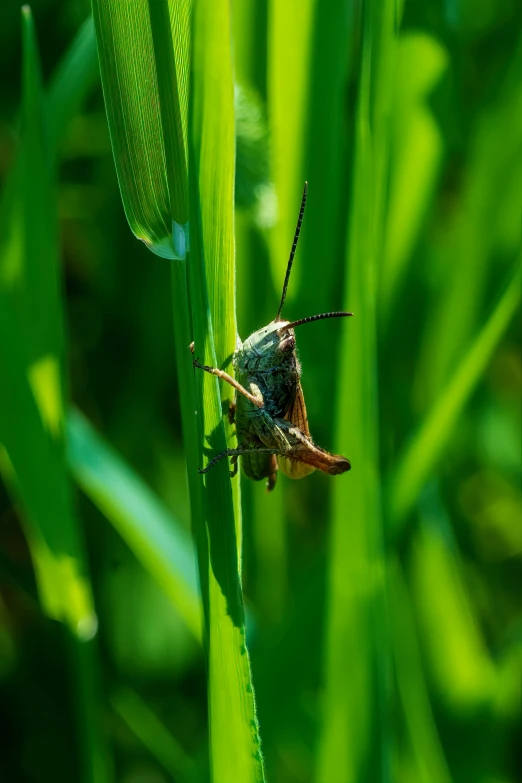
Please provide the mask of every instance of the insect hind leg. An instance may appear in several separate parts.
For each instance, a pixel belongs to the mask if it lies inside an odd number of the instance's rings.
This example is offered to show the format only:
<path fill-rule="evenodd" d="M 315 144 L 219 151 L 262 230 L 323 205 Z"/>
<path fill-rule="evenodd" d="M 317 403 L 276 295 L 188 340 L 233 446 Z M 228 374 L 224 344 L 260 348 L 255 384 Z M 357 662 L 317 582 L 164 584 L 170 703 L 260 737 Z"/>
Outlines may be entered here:
<path fill-rule="evenodd" d="M 214 466 L 223 459 L 227 457 L 232 457 L 234 461 L 234 468 L 237 473 L 237 458 L 246 451 L 242 449 L 226 449 L 211 460 L 206 467 L 202 469 L 198 469 L 199 474 L 205 474 Z"/>
<path fill-rule="evenodd" d="M 255 453 L 276 454 L 280 451 L 276 448 L 240 448 L 234 449 L 226 449 L 211 460 L 206 467 L 202 469 L 198 468 L 198 472 L 201 474 L 205 474 L 221 460 L 227 457 L 231 457 L 233 465 L 233 476 L 235 476 L 237 472 L 237 458 L 242 455 Z"/>

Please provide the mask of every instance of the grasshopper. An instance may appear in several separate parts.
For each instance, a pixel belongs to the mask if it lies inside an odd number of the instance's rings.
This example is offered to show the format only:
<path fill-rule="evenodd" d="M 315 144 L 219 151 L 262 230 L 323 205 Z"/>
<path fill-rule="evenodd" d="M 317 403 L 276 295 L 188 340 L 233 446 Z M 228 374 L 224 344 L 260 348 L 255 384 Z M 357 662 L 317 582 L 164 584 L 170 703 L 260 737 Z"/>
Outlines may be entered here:
<path fill-rule="evenodd" d="M 235 476 L 238 470 L 237 461 L 241 455 L 244 474 L 255 480 L 267 479 L 266 490 L 271 491 L 276 486 L 278 465 L 288 477 L 296 479 L 305 477 L 317 469 L 332 475 L 340 474 L 351 469 L 350 461 L 343 456 L 334 455 L 314 444 L 310 434 L 301 382 L 301 366 L 297 357 L 294 329 L 300 325 L 328 318 L 352 316 L 351 312 L 332 312 L 311 316 L 290 322 L 282 319 L 281 314 L 286 297 L 290 275 L 300 233 L 309 185 L 305 182 L 301 205 L 285 277 L 279 308 L 274 320 L 254 333 L 243 343 L 238 339 L 233 361 L 236 378 L 220 369 L 200 364 L 198 359 L 193 359 L 193 365 L 229 383 L 237 391 L 229 409 L 229 421 L 236 424 L 238 448 L 226 450 L 214 457 L 200 473 L 205 473 L 223 458 L 230 457 L 232 468 L 230 475 Z"/>

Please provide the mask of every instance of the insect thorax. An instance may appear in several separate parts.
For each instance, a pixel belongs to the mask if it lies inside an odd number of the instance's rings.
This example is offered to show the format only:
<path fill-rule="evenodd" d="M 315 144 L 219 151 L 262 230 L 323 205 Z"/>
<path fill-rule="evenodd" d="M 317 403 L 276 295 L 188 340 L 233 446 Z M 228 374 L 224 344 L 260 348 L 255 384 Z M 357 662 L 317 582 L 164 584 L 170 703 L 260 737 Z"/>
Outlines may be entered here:
<path fill-rule="evenodd" d="M 294 399 L 298 382 L 301 374 L 301 367 L 296 355 L 293 331 L 280 335 L 275 324 L 270 324 L 251 335 L 236 352 L 233 360 L 237 380 L 249 390 L 254 383 L 263 396 L 266 411 L 274 418 L 284 418 Z M 238 407 L 248 411 L 255 406 L 243 397 L 238 397 Z"/>

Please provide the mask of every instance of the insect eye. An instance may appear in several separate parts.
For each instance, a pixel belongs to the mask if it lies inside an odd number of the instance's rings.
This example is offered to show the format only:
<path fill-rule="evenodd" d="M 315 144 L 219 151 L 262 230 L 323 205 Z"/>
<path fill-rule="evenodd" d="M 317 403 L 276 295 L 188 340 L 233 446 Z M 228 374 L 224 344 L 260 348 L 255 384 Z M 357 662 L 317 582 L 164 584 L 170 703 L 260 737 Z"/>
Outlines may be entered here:
<path fill-rule="evenodd" d="M 278 348 L 281 352 L 285 352 L 292 351 L 295 347 L 295 339 L 294 335 L 289 335 L 281 340 L 279 344 Z"/>

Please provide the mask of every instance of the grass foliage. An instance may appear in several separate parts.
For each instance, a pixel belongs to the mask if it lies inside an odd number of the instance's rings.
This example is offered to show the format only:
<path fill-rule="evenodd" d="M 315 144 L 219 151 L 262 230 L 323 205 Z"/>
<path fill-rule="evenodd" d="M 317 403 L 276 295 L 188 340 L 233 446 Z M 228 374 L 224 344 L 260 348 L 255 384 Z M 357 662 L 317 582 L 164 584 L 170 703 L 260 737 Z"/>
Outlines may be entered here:
<path fill-rule="evenodd" d="M 21 93 L 0 98 L 0 162 L 4 180 L 0 214 L 0 538 L 0 681 L 2 712 L 11 727 L 1 749 L 6 780 L 175 781 L 182 783 L 480 783 L 519 780 L 522 551 L 520 322 L 522 177 L 522 17 L 517 2 L 437 3 L 306 1 L 232 3 L 221 0 L 92 0 L 92 14 L 75 33 L 71 1 L 54 27 L 39 6 L 6 15 L 5 30 L 21 39 L 20 51 L 5 49 L 2 62 L 21 71 Z M 284 314 L 289 319 L 340 309 L 353 310 L 354 318 L 312 324 L 296 331 L 311 433 L 320 445 L 351 458 L 351 473 L 292 482 L 281 475 L 274 492 L 230 474 L 225 459 L 203 477 L 197 471 L 236 440 L 226 416 L 231 388 L 192 367 L 191 341 L 200 360 L 230 372 L 237 331 L 243 338 L 275 316 L 304 180 L 309 181 L 309 199 Z"/>

